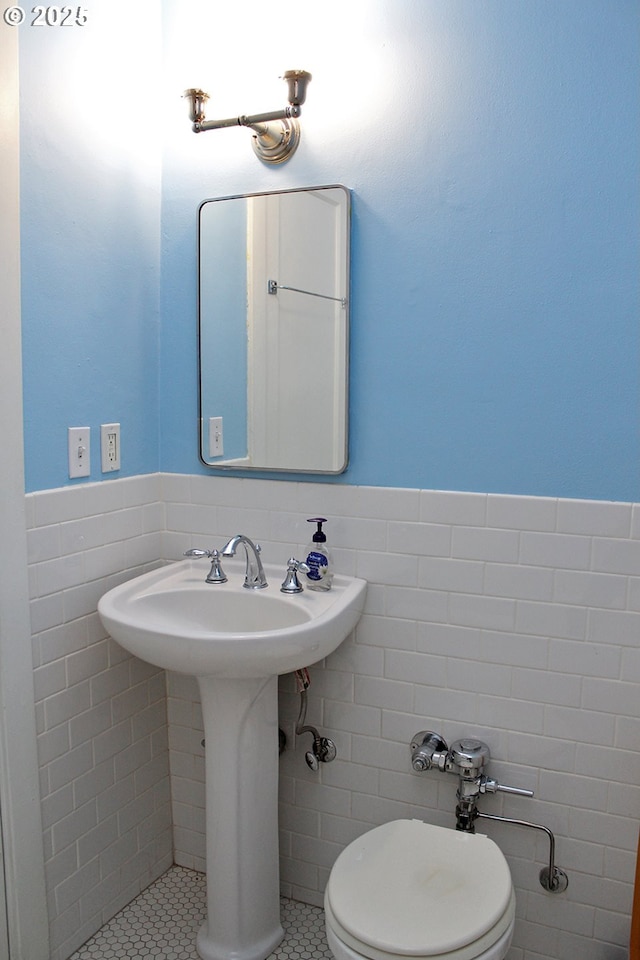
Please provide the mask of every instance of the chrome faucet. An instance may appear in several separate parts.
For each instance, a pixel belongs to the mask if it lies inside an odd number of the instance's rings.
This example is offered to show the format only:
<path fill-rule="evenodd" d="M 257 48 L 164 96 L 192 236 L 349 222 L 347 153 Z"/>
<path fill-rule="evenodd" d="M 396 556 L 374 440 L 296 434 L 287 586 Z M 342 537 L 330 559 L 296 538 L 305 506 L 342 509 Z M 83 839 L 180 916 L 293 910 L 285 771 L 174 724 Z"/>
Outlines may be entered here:
<path fill-rule="evenodd" d="M 249 538 L 242 534 L 238 534 L 231 538 L 222 550 L 222 555 L 226 557 L 234 557 L 239 544 L 244 545 L 246 556 L 246 563 L 245 580 L 243 586 L 250 589 L 260 589 L 268 586 L 260 555 L 260 546 L 253 543 Z"/>

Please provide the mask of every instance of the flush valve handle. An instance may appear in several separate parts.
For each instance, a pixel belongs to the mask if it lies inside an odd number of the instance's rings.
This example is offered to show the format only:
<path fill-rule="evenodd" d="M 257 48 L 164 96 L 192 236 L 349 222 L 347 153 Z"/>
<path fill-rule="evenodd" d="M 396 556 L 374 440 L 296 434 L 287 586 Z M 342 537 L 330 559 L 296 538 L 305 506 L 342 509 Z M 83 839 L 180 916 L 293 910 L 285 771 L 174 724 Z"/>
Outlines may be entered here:
<path fill-rule="evenodd" d="M 534 797 L 534 792 L 530 790 L 503 785 L 490 778 L 482 777 L 480 781 L 479 788 L 479 793 L 490 793 L 503 792 L 509 794 L 530 797 Z"/>

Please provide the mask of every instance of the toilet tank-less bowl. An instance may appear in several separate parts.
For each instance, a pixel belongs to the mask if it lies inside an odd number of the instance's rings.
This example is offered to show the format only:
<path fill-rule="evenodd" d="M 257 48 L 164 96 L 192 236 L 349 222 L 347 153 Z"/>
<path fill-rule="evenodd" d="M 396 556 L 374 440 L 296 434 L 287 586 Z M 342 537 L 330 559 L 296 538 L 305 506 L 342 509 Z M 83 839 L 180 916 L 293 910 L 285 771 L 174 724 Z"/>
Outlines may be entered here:
<path fill-rule="evenodd" d="M 325 894 L 325 912 L 328 944 L 337 960 L 503 960 L 510 944 L 513 928 L 515 900 L 509 867 L 500 849 L 487 836 L 452 830 L 416 820 L 397 820 L 375 827 L 350 843 L 338 857 L 331 871 Z"/>

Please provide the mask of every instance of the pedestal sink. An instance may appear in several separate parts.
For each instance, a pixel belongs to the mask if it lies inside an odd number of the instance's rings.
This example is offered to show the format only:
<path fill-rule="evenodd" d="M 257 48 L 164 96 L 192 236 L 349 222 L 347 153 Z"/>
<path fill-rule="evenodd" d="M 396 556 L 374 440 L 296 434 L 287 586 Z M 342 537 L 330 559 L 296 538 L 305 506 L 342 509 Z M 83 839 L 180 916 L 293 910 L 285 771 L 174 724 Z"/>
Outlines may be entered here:
<path fill-rule="evenodd" d="M 243 589 L 244 565 L 237 561 L 226 562 L 227 584 L 206 584 L 207 563 L 189 560 L 162 567 L 112 589 L 99 600 L 98 611 L 109 634 L 129 652 L 157 666 L 197 677 L 201 695 L 206 742 L 207 919 L 197 937 L 197 951 L 204 960 L 265 960 L 283 937 L 279 911 L 278 825 L 277 818 L 278 744 L 277 676 L 317 662 L 337 648 L 358 622 L 364 604 L 366 581 L 336 574 L 329 593 L 308 591 L 289 596 L 279 592 L 286 566 L 264 565 L 270 586 L 260 590 Z"/>

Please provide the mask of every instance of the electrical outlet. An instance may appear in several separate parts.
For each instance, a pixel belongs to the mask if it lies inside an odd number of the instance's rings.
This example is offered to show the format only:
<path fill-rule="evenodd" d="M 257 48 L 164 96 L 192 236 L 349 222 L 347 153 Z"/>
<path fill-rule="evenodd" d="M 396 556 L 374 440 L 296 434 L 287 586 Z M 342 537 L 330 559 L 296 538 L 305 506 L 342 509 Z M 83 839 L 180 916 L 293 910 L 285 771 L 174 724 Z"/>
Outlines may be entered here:
<path fill-rule="evenodd" d="M 101 424 L 101 453 L 102 471 L 103 473 L 116 471 L 120 469 L 121 464 L 120 443 L 120 423 Z"/>
<path fill-rule="evenodd" d="M 223 417 L 211 417 L 209 420 L 209 457 L 218 457 L 223 455 Z"/>
<path fill-rule="evenodd" d="M 73 427 L 68 428 L 68 456 L 69 478 L 75 478 L 90 476 L 90 428 L 88 427 Z"/>

